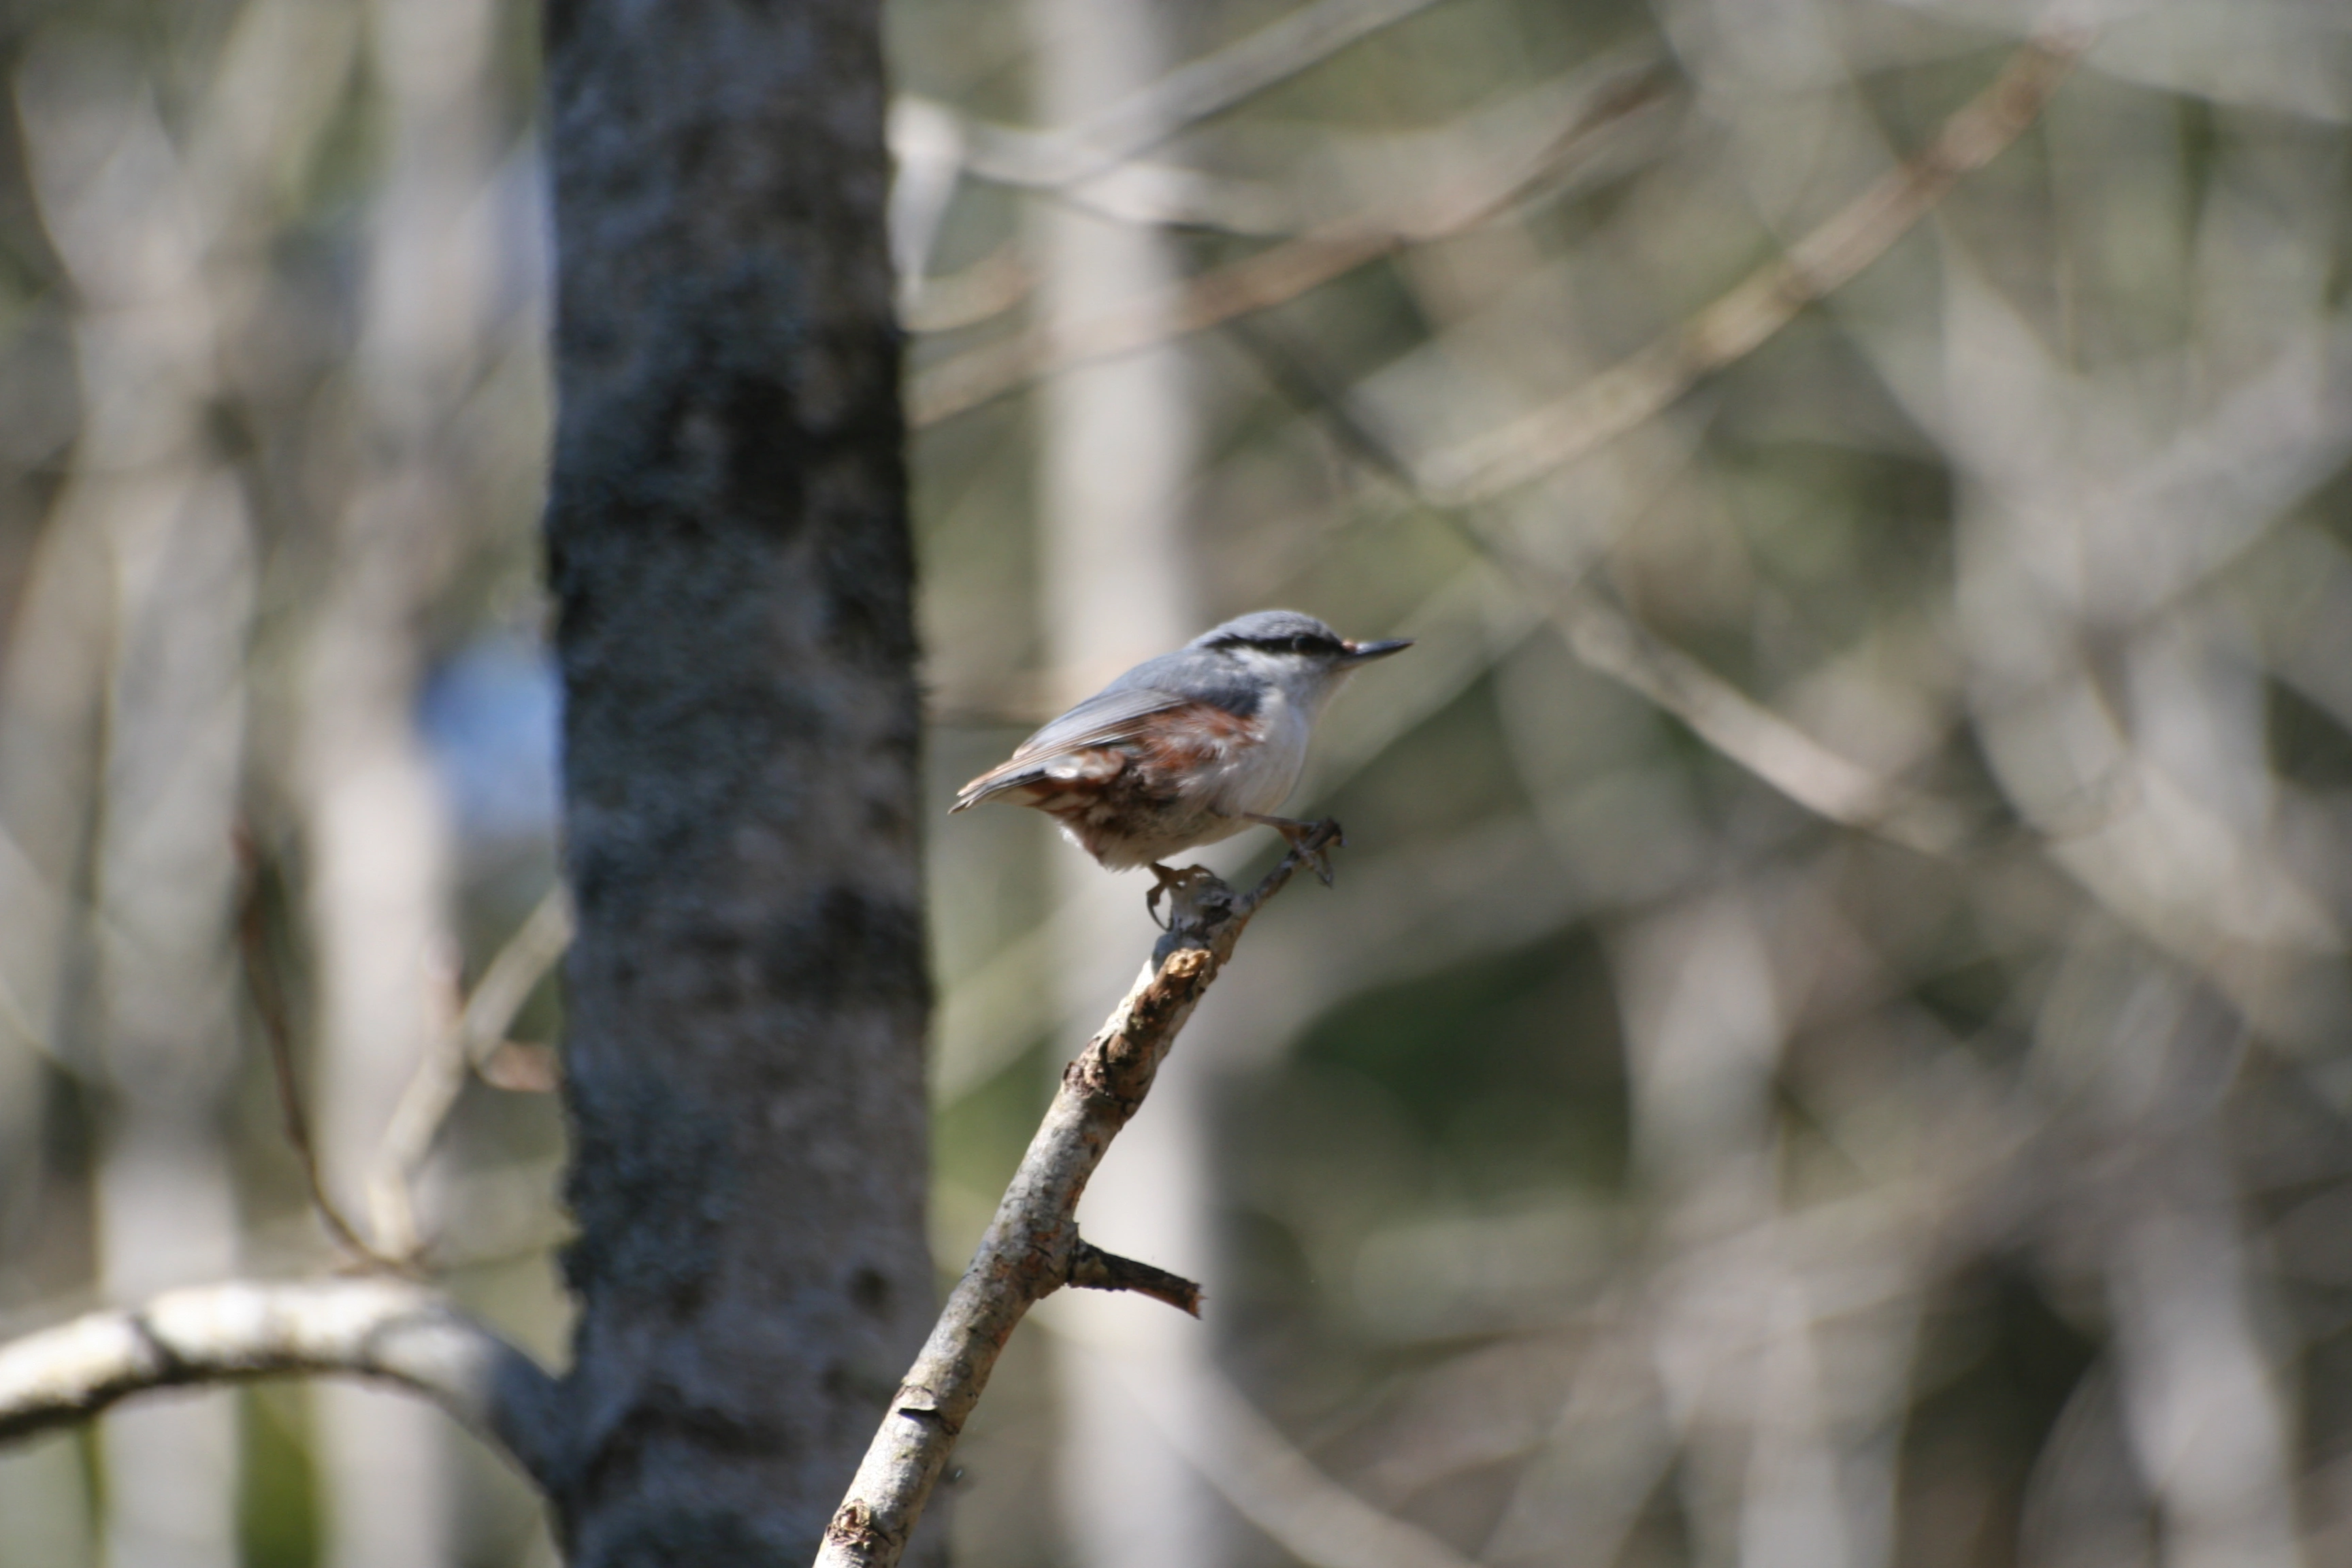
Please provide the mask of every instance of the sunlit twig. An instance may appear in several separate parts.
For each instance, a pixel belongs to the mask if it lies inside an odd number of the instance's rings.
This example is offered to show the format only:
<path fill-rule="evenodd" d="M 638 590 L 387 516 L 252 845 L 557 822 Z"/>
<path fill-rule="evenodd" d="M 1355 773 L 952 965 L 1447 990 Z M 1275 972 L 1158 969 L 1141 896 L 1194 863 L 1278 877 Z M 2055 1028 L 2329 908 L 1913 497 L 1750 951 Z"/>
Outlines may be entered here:
<path fill-rule="evenodd" d="M 1939 858 L 1955 852 L 1964 834 L 1959 815 L 1946 804 L 1899 785 L 1822 745 L 1689 657 L 1652 635 L 1587 585 L 1571 592 L 1552 613 L 1577 657 L 1590 668 L 1625 683 L 1681 721 L 1713 747 L 1818 816 Z"/>
<path fill-rule="evenodd" d="M 1056 131 L 1032 134 L 977 126 L 965 157 L 971 172 L 991 180 L 1034 189 L 1054 189 L 1078 184 L 1122 163 L 1186 129 L 1328 59 L 1357 42 L 1433 6 L 1438 0 L 1316 0 L 1232 45 L 1194 60 L 1076 123 Z"/>
<path fill-rule="evenodd" d="M 1156 296 L 1106 312 L 1064 332 L 1038 327 L 962 353 L 916 374 L 907 387 L 908 418 L 916 426 L 936 424 L 1062 369 L 1136 351 L 1289 301 L 1351 270 L 1411 247 L 1478 226 L 1595 151 L 1604 132 L 1664 97 L 1665 82 L 1655 61 L 1646 61 L 1608 75 L 1580 100 L 1531 159 L 1480 188 L 1399 207 L 1385 207 L 1330 223 Z"/>
<path fill-rule="evenodd" d="M 371 1216 L 383 1246 L 396 1258 L 414 1259 L 424 1246 L 415 1213 L 415 1181 L 470 1073 L 486 1073 L 503 1045 L 513 1018 L 572 942 L 573 923 L 568 895 L 560 882 L 544 896 L 485 970 L 452 1026 L 439 1035 L 419 1066 L 386 1127 L 366 1184 Z"/>
<path fill-rule="evenodd" d="M 269 1058 L 286 1141 L 296 1157 L 310 1203 L 334 1240 L 361 1262 L 373 1267 L 400 1271 L 407 1267 L 401 1258 L 377 1250 L 341 1214 L 325 1188 L 295 1067 L 290 1026 L 268 949 L 257 853 L 249 836 L 240 829 L 235 842 L 244 879 L 236 921 L 244 970 Z"/>
<path fill-rule="evenodd" d="M 1139 1404 L 1186 1461 L 1246 1519 L 1301 1563 L 1315 1568 L 1473 1568 L 1470 1562 L 1427 1531 L 1377 1509 L 1324 1473 L 1227 1380 L 1211 1368 L 1189 1372 L 1185 1400 L 1204 1407 L 1205 1430 L 1170 1418 L 1155 1391 L 1118 1358 L 1100 1357 L 1136 1397 Z"/>
<path fill-rule="evenodd" d="M 1716 750 L 1818 816 L 1940 858 L 1956 852 L 1965 834 L 1957 810 L 1842 756 L 1654 635 L 1600 596 L 1584 575 L 1604 552 L 1596 544 L 1581 550 L 1579 565 L 1563 569 L 1533 558 L 1474 504 L 1449 504 L 1421 490 L 1421 477 L 1387 432 L 1353 406 L 1344 389 L 1329 387 L 1304 357 L 1276 334 L 1247 334 L 1273 374 L 1291 383 L 1303 401 L 1328 417 L 1348 450 L 1400 487 L 1502 570 L 1499 574 L 1556 627 L 1582 663 L 1635 690 L 1682 721 Z"/>
<path fill-rule="evenodd" d="M 1867 267 L 1935 205 L 1962 174 L 1984 166 L 2033 122 L 2090 41 L 2084 33 L 2052 33 L 2032 40 L 2018 51 L 1990 85 L 1947 121 L 1926 146 L 1770 262 L 1676 328 L 1563 397 L 1506 426 L 1418 459 L 1419 487 L 1436 500 L 1457 505 L 1496 495 L 1559 468 L 1655 416 L 1699 381 L 1760 346 L 1807 305 L 1836 289 Z"/>

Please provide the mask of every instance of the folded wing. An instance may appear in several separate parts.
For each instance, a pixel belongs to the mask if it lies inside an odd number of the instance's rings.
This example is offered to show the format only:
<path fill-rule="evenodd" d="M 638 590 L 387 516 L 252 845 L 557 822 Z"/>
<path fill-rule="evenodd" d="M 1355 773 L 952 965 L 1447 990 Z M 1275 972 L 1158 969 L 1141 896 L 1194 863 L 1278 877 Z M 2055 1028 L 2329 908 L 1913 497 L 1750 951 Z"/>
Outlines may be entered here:
<path fill-rule="evenodd" d="M 952 811 L 961 811 L 983 802 L 1017 795 L 1034 796 L 1067 782 L 1108 780 L 1122 771 L 1128 760 L 1121 749 L 1148 739 L 1147 720 L 1191 704 L 1187 698 L 1146 685 L 1103 690 L 1048 723 L 1024 741 L 1007 761 L 963 785 Z"/>

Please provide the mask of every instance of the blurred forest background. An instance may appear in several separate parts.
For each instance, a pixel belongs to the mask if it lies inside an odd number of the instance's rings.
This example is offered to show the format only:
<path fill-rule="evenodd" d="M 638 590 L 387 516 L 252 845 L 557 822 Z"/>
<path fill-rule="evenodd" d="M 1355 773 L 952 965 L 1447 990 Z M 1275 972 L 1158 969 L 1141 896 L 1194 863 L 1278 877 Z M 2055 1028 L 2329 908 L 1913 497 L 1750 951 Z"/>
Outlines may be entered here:
<path fill-rule="evenodd" d="M 1257 924 L 1087 1200 L 1088 1237 L 1205 1283 L 1203 1324 L 1138 1298 L 1054 1299 L 1016 1338 L 961 1453 L 952 1529 L 967 1568 L 1461 1568 L 1465 1563 L 1789 1568 L 2285 1568 L 2352 1557 L 2352 16 L 2337 0 L 2108 0 L 2060 15 L 1995 0 L 893 0 L 895 195 L 930 691 L 938 1261 L 953 1278 L 1066 1060 L 1149 950 L 1141 880 L 1105 876 L 1025 812 L 944 817 L 954 786 L 1116 670 L 1241 610 L 1284 604 L 1418 646 L 1340 700 L 1293 810 L 1347 823 L 1337 889 L 1297 887 Z M 534 127 L 536 8 L 512 0 L 6 0 L 0 31 L 0 1336 L 184 1282 L 331 1267 L 272 1082 L 273 1010 L 311 1102 L 320 1181 L 379 1249 L 419 1256 L 471 1305 L 551 1361 L 562 1354 L 553 1040 L 553 713 L 534 534 L 547 429 L 545 196 Z M 157 1400 L 0 1458 L 5 1568 L 551 1563 L 530 1491 L 421 1405 L 324 1384 Z M 1259 834 L 1212 852 L 1229 873 L 1271 860 Z M 416 1076 L 460 1039 L 477 1072 Z"/>

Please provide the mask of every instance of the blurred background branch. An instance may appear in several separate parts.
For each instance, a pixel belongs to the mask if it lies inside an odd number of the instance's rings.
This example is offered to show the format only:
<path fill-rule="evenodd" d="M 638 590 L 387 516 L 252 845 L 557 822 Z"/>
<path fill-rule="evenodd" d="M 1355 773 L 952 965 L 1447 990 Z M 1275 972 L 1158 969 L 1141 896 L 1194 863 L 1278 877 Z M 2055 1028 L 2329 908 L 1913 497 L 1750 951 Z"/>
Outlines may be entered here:
<path fill-rule="evenodd" d="M 507 1037 L 515 1018 L 555 966 L 572 939 L 574 925 L 568 899 L 560 884 L 545 894 L 513 935 L 500 947 L 417 1068 L 385 1128 L 367 1185 L 372 1226 L 394 1257 L 414 1263 L 426 1246 L 415 1215 L 415 1188 L 468 1079 L 478 1075 L 504 1088 L 552 1088 L 551 1079 L 529 1079 L 511 1064 L 502 1071 L 494 1064 L 520 1049 Z"/>
<path fill-rule="evenodd" d="M 11 1439 L 85 1421 L 121 1398 L 162 1390 L 302 1373 L 362 1376 L 401 1386 L 431 1401 L 527 1470 L 541 1468 L 548 1434 L 526 1418 L 551 1384 L 535 1363 L 432 1291 L 382 1279 L 275 1284 L 236 1283 L 170 1291 L 133 1310 L 97 1312 L 0 1349 L 0 1436 Z"/>
<path fill-rule="evenodd" d="M 2324 1563 L 2352 1554 L 2352 37 L 2336 7 L 2284 0 L 2057 12 L 1979 0 L 1234 2 L 1071 7 L 893 0 L 894 258 L 909 353 L 934 800 L 1109 670 L 1238 610 L 1283 603 L 1420 647 L 1330 716 L 1295 810 L 1349 822 L 1340 884 L 1267 912 L 1123 1148 L 1137 1179 L 1088 1198 L 1087 1235 L 1202 1280 L 1204 1325 L 1143 1300 L 1047 1301 L 961 1441 L 950 1528 L 968 1567 L 1419 1563 L 1972 1568 Z M 0 1308 L 22 1330 L 236 1274 L 331 1268 L 236 969 L 241 912 L 268 942 L 327 1199 L 377 1248 L 549 1363 L 571 1328 L 555 1269 L 562 1128 L 554 1077 L 553 703 L 532 535 L 548 426 L 536 16 L 507 0 L 218 0 L 72 8 L 27 1 L 0 17 L 15 112 L 0 159 Z M 95 1445 L 51 1437 L 0 1456 L 0 1567 L 552 1562 L 533 1496 L 501 1466 L 354 1402 L 275 1388 L 110 1413 Z M 938 1259 L 967 1258 L 1071 1047 L 1130 980 L 1141 901 L 1016 813 L 930 828 Z M 268 848 L 242 910 L 230 828 Z M 1271 847 L 1239 838 L 1214 863 L 1238 879 Z"/>

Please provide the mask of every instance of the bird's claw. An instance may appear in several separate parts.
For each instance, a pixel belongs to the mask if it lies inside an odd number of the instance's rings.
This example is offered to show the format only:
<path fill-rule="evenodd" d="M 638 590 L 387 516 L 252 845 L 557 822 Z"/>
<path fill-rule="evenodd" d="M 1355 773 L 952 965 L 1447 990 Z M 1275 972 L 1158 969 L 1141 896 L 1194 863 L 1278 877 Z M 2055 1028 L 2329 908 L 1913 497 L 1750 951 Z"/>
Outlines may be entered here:
<path fill-rule="evenodd" d="M 1213 879 L 1213 875 L 1206 868 L 1197 865 L 1177 869 L 1154 862 L 1148 867 L 1155 876 L 1155 886 L 1147 892 L 1147 913 L 1162 931 L 1171 929 L 1173 918 L 1181 910 L 1181 903 L 1171 905 L 1171 921 L 1162 921 L 1158 914 L 1158 906 L 1162 897 L 1173 891 L 1180 898 L 1187 888 L 1204 879 Z"/>
<path fill-rule="evenodd" d="M 1328 888 L 1334 884 L 1335 871 L 1328 850 L 1345 846 L 1344 835 L 1336 820 L 1326 818 L 1314 825 L 1313 830 L 1298 846 L 1304 859 L 1323 885 Z"/>
<path fill-rule="evenodd" d="M 1335 874 L 1328 850 L 1345 846 L 1344 835 L 1338 821 L 1328 817 L 1311 823 L 1277 819 L 1268 823 L 1283 835 L 1292 850 L 1326 887 L 1333 886 Z"/>

